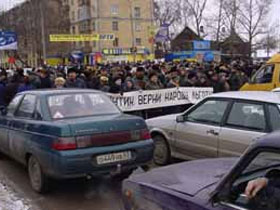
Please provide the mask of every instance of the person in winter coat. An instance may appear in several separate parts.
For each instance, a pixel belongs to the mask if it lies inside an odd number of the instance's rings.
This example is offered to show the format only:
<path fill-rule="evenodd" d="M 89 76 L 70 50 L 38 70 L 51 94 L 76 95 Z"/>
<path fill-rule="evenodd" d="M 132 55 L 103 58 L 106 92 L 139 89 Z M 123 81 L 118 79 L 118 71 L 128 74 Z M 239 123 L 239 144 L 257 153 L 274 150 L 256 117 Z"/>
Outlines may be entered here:
<path fill-rule="evenodd" d="M 48 73 L 47 70 L 43 69 L 40 69 L 39 72 L 40 85 L 40 89 L 45 89 L 50 88 L 52 87 L 52 83 Z"/>
<path fill-rule="evenodd" d="M 113 82 L 111 86 L 110 91 L 112 93 L 123 93 L 122 86 L 122 79 L 119 77 L 115 77 L 113 80 Z"/>
<path fill-rule="evenodd" d="M 5 88 L 5 104 L 8 105 L 12 100 L 17 93 L 18 88 L 20 83 L 20 76 L 18 74 L 14 74 L 16 75 L 13 75 L 9 82 L 7 84 Z"/>
<path fill-rule="evenodd" d="M 160 83 L 157 73 L 153 72 L 149 75 L 149 80 L 147 84 L 146 85 L 145 89 L 148 90 L 156 90 L 164 88 L 162 87 L 164 86 Z"/>
<path fill-rule="evenodd" d="M 136 89 L 132 79 L 126 79 L 123 85 L 123 91 L 126 92 L 130 92 L 138 90 Z"/>
<path fill-rule="evenodd" d="M 68 77 L 65 85 L 67 89 L 68 88 L 86 88 L 86 84 L 85 83 L 82 79 L 78 78 L 77 79 L 77 74 L 76 69 L 69 69 L 68 72 Z"/>
<path fill-rule="evenodd" d="M 30 83 L 29 76 L 30 75 L 26 74 L 25 73 L 23 83 L 20 84 L 17 91 L 18 93 L 30 90 L 33 90 L 34 88 L 34 86 Z"/>
<path fill-rule="evenodd" d="M 5 100 L 5 96 L 6 92 L 5 89 L 6 83 L 5 85 L 6 75 L 2 72 L 1 71 L 0 78 L 0 106 L 6 106 Z"/>
<path fill-rule="evenodd" d="M 65 87 L 66 80 L 62 77 L 58 77 L 55 79 L 54 86 L 55 88 L 60 89 Z"/>
<path fill-rule="evenodd" d="M 109 78 L 105 76 L 101 76 L 100 79 L 100 81 L 98 89 L 101 91 L 105 92 L 109 92 L 110 90 L 110 86 L 108 85 L 109 79 Z"/>

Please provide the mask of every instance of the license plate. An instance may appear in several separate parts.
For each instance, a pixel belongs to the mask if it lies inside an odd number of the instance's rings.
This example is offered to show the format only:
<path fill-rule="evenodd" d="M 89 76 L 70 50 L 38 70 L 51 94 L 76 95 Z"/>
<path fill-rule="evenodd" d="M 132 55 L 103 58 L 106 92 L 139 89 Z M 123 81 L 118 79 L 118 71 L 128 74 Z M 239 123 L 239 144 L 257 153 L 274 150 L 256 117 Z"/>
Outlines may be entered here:
<path fill-rule="evenodd" d="M 98 156 L 96 158 L 98 166 L 99 165 L 111 163 L 124 161 L 132 159 L 131 158 L 131 152 L 129 151 L 126 152 L 114 153 Z"/>

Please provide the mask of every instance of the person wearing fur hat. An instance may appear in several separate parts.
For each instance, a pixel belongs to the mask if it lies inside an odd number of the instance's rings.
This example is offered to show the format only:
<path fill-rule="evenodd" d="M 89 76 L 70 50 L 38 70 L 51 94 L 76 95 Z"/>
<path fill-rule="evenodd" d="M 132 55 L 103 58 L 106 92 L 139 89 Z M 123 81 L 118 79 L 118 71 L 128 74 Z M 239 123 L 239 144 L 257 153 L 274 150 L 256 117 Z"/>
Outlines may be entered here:
<path fill-rule="evenodd" d="M 54 86 L 56 88 L 64 88 L 65 86 L 66 80 L 62 77 L 57 77 L 54 82 L 55 83 Z"/>
<path fill-rule="evenodd" d="M 162 89 L 163 87 L 163 86 L 159 80 L 157 73 L 153 72 L 149 75 L 149 80 L 147 84 L 146 83 L 146 88 L 144 89 L 149 90 L 155 90 Z"/>
<path fill-rule="evenodd" d="M 101 91 L 105 92 L 109 92 L 110 90 L 110 86 L 108 85 L 109 79 L 109 78 L 105 76 L 101 76 L 100 78 L 99 85 L 98 89 Z"/>
<path fill-rule="evenodd" d="M 121 77 L 115 77 L 113 80 L 113 82 L 111 86 L 110 91 L 112 93 L 121 93 L 123 92 L 122 87 L 122 81 Z"/>

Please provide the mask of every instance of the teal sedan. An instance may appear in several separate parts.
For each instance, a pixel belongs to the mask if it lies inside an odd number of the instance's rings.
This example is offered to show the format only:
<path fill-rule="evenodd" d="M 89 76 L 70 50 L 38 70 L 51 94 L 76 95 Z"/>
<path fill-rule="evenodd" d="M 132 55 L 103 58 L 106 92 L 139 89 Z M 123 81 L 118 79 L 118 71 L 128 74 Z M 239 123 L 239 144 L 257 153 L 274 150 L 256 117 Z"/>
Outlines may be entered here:
<path fill-rule="evenodd" d="M 48 188 L 50 178 L 61 179 L 77 178 L 110 174 L 116 176 L 125 178 L 131 174 L 137 167 L 145 165 L 151 160 L 153 155 L 154 145 L 144 120 L 141 118 L 124 114 L 112 103 L 108 97 L 99 91 L 74 89 L 62 89 L 58 90 L 48 90 L 28 91 L 16 95 L 8 107 L 1 109 L 0 124 L 0 151 L 4 153 L 27 166 L 31 185 L 34 190 L 40 193 L 45 192 Z"/>

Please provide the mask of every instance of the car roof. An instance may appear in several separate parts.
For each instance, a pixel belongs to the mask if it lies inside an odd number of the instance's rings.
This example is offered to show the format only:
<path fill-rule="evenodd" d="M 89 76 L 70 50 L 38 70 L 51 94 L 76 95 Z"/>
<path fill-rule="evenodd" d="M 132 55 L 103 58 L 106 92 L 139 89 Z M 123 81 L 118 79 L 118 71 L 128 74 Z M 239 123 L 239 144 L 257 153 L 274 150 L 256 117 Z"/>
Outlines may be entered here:
<path fill-rule="evenodd" d="M 20 93 L 23 94 L 27 94 L 44 95 L 52 95 L 61 94 L 78 93 L 102 93 L 102 92 L 97 90 L 91 89 L 71 89 L 63 88 L 61 89 L 40 89 L 27 91 Z"/>
<path fill-rule="evenodd" d="M 254 149 L 262 147 L 267 147 L 275 149 L 279 149 L 280 151 L 280 140 L 279 142 L 280 134 L 280 130 L 273 132 L 257 138 L 257 140 L 252 145 L 251 149 Z"/>
<path fill-rule="evenodd" d="M 233 92 L 226 92 L 214 94 L 209 96 L 209 98 L 213 97 L 220 98 L 224 98 L 239 99 L 257 101 L 271 103 L 280 104 L 280 94 L 275 92 L 263 91 L 235 91 Z"/>

